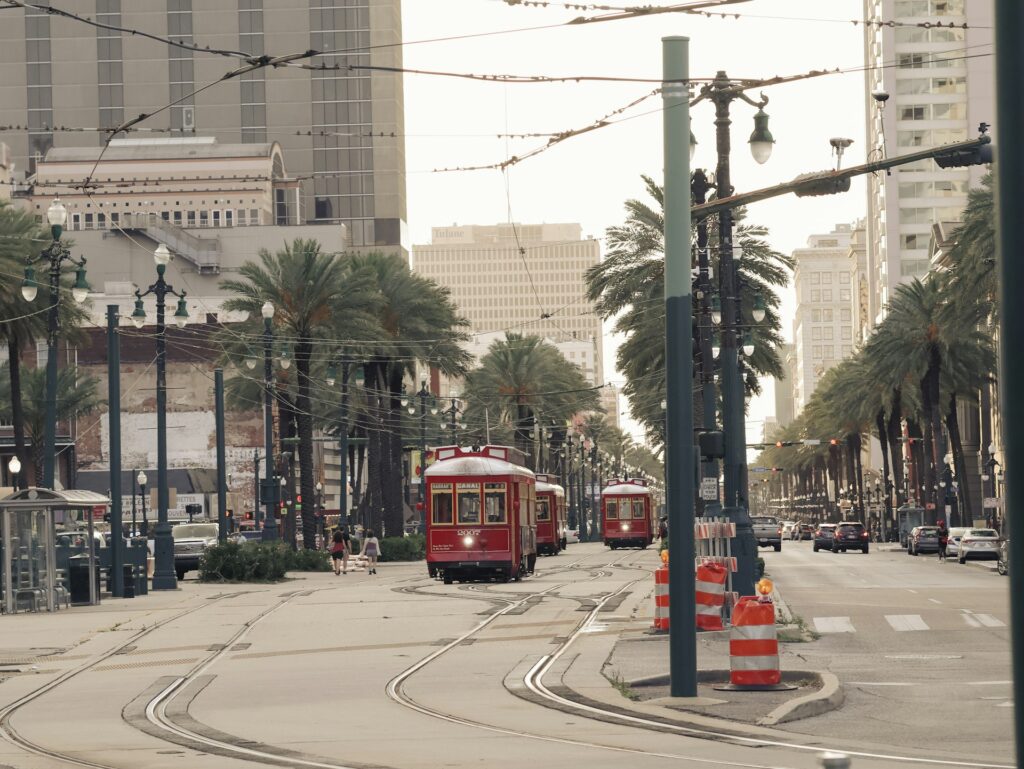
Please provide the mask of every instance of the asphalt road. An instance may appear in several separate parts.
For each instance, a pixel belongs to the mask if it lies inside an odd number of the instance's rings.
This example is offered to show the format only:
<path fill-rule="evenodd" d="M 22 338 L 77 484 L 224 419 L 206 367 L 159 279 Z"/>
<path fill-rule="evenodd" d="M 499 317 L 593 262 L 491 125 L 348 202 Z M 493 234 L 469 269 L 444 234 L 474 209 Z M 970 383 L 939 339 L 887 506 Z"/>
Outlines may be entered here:
<path fill-rule="evenodd" d="M 960 565 L 954 560 L 939 562 L 936 555 L 911 557 L 889 545 L 873 545 L 870 554 L 813 552 L 810 542 L 786 542 L 781 553 L 762 550 L 768 574 L 777 579 L 790 610 L 821 638 L 793 649 L 806 658 L 810 667 L 834 672 L 843 683 L 847 700 L 840 710 L 792 725 L 799 732 L 825 735 L 860 730 L 867 739 L 922 748 L 955 744 L 967 754 L 1007 759 L 1012 755 L 1012 709 L 1008 582 L 985 563 Z"/>
<path fill-rule="evenodd" d="M 652 731 L 636 723 L 609 722 L 570 708 L 556 709 L 531 682 L 532 673 L 549 660 L 554 666 L 542 683 L 598 688 L 621 700 L 599 673 L 620 632 L 637 633 L 650 626 L 653 550 L 611 552 L 596 544 L 575 545 L 558 557 L 540 559 L 536 575 L 520 583 L 446 586 L 427 578 L 424 565 L 380 565 L 379 574 L 308 574 L 278 585 L 224 586 L 185 582 L 179 591 L 52 614 L 21 614 L 0 619 L 0 766 L 39 769 L 86 765 L 95 769 L 231 769 L 244 766 L 341 767 L 540 769 L 585 766 L 589 769 L 750 767 L 754 769 L 809 769 L 816 766 L 832 718 L 863 721 L 866 742 L 893 746 L 885 755 L 856 758 L 853 769 L 906 767 L 904 746 L 923 738 L 947 739 L 970 729 L 981 761 L 1010 755 L 991 734 L 1008 728 L 1007 686 L 984 682 L 1008 679 L 1006 629 L 990 625 L 1004 619 L 1005 581 L 978 570 L 885 553 L 833 555 L 788 545 L 765 558 L 794 610 L 808 622 L 845 615 L 856 632 L 827 634 L 805 647 L 808 660 L 836 671 L 853 689 L 846 709 L 798 724 L 786 742 L 696 738 L 691 731 Z M 920 616 L 930 630 L 895 630 L 885 616 Z M 804 724 L 812 724 L 825 738 L 799 736 Z M 968 665 L 970 678 L 941 681 Z M 974 613 L 977 628 L 964 619 L 964 608 Z"/>

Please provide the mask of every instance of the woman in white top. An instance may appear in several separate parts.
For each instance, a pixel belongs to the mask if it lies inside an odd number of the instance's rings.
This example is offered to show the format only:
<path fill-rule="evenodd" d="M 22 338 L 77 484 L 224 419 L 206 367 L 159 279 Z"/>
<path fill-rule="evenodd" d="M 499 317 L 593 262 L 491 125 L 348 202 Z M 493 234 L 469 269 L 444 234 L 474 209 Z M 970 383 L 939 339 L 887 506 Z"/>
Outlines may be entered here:
<path fill-rule="evenodd" d="M 368 574 L 376 574 L 376 570 L 377 560 L 380 553 L 380 545 L 379 541 L 372 530 L 367 530 L 363 539 L 361 553 L 369 560 L 368 569 Z"/>

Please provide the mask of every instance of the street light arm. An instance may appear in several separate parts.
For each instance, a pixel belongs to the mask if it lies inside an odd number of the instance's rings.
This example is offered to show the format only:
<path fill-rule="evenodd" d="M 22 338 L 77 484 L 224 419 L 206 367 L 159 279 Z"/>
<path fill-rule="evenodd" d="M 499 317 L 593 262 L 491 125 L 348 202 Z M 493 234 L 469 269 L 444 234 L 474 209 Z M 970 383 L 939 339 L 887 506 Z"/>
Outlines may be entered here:
<path fill-rule="evenodd" d="M 764 200 L 829 184 L 837 185 L 854 177 L 912 163 L 921 160 L 930 159 L 978 149 L 991 143 L 991 137 L 984 135 L 972 140 L 940 146 L 839 170 L 816 172 L 800 176 L 789 182 L 745 193 L 734 195 L 691 207 L 691 215 L 695 217 L 703 217 Z"/>

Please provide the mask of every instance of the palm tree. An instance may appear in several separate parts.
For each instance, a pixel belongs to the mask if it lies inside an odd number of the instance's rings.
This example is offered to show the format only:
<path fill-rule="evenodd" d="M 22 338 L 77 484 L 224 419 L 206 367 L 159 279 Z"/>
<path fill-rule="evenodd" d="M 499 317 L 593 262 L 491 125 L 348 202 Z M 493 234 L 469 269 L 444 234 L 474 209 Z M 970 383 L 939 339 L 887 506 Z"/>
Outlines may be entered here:
<path fill-rule="evenodd" d="M 359 275 L 373 288 L 374 302 L 372 313 L 380 330 L 380 337 L 368 342 L 357 336 L 357 354 L 362 357 L 365 379 L 364 407 L 357 413 L 357 427 L 367 434 L 367 490 L 360 503 L 376 531 L 383 522 L 383 531 L 390 536 L 401 536 L 404 528 L 403 502 L 401 492 L 403 383 L 408 376 L 415 376 L 417 362 L 438 369 L 448 376 L 463 376 L 472 357 L 460 345 L 468 340 L 467 321 L 459 315 L 447 289 L 411 271 L 406 261 L 398 255 L 378 253 L 348 255 L 346 261 L 354 275 Z M 339 336 L 353 341 L 351 332 L 339 326 Z M 339 318 L 343 318 L 343 306 L 337 308 Z"/>
<path fill-rule="evenodd" d="M 664 356 L 665 321 L 664 304 L 664 237 L 663 190 L 653 179 L 644 176 L 645 188 L 658 207 L 636 200 L 626 201 L 626 223 L 607 229 L 608 251 L 604 260 L 589 270 L 586 277 L 588 297 L 603 318 L 615 318 L 615 330 L 626 337 L 617 354 L 618 367 L 627 379 L 623 389 L 635 417 L 649 429 L 659 442 L 663 441 L 664 421 L 660 405 L 665 389 Z M 755 352 L 747 363 L 752 374 L 744 378 L 748 394 L 759 393 L 757 375 L 782 377 L 782 368 L 776 350 L 781 341 L 778 297 L 773 288 L 786 285 L 791 259 L 770 248 L 765 240 L 767 229 L 743 224 L 738 229 L 737 244 L 743 255 L 738 262 L 741 305 L 744 309 L 743 325 L 752 330 Z M 751 315 L 756 293 L 765 299 L 766 317 L 761 323 L 754 323 Z M 694 406 L 697 423 L 703 411 L 700 396 L 696 394 Z M 717 254 L 715 227 L 710 227 L 712 235 L 709 245 L 712 254 Z M 716 255 L 711 261 L 713 270 L 719 274 Z M 743 215 L 738 211 L 735 217 L 739 222 Z M 696 338 L 696 320 L 692 332 Z"/>
<path fill-rule="evenodd" d="M 478 435 L 486 421 L 512 428 L 514 446 L 531 457 L 531 429 L 537 422 L 563 424 L 575 414 L 599 409 L 599 398 L 595 388 L 588 383 L 578 367 L 567 361 L 559 350 L 540 337 L 507 332 L 504 338 L 493 342 L 477 368 L 466 375 L 467 419 L 476 426 Z"/>
<path fill-rule="evenodd" d="M 258 262 L 248 262 L 239 269 L 241 279 L 221 281 L 221 288 L 233 294 L 223 305 L 229 310 L 248 312 L 251 319 L 259 318 L 262 305 L 268 300 L 277 308 L 274 317 L 275 337 L 292 348 L 295 362 L 294 418 L 298 442 L 301 495 L 307 500 L 316 499 L 313 448 L 314 417 L 311 400 L 314 353 L 336 325 L 335 315 L 343 306 L 350 317 L 359 315 L 369 300 L 366 283 L 354 276 L 347 261 L 334 254 L 323 253 L 317 240 L 296 239 L 275 253 L 261 248 Z M 316 522 L 313 506 L 307 504 L 302 510 L 302 527 L 304 548 L 315 548 Z M 258 335 L 253 334 L 252 345 L 259 346 Z M 282 415 L 282 438 L 285 422 Z"/>
<path fill-rule="evenodd" d="M 57 420 L 62 421 L 89 415 L 98 409 L 104 402 L 98 395 L 98 379 L 80 374 L 77 367 L 65 367 L 58 370 L 57 393 Z M 31 368 L 21 373 L 24 390 L 28 395 L 22 403 L 23 416 L 32 460 L 36 467 L 41 467 L 45 450 L 44 441 L 44 429 L 46 407 L 45 368 Z M 0 369 L 0 416 L 9 421 L 13 413 L 13 404 L 11 384 L 11 368 L 4 364 Z"/>

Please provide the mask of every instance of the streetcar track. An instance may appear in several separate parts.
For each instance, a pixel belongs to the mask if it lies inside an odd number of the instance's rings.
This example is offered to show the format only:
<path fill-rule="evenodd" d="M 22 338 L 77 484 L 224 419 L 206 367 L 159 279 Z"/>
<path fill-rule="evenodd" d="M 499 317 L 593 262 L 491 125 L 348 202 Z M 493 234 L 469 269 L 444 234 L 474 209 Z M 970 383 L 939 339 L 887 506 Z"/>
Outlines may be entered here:
<path fill-rule="evenodd" d="M 207 602 L 165 618 L 148 627 L 139 630 L 123 642 L 98 655 L 93 659 L 68 671 L 17 699 L 0 710 L 0 732 L 6 741 L 28 752 L 79 766 L 86 766 L 95 769 L 117 769 L 116 767 L 91 761 L 48 749 L 24 737 L 14 726 L 12 718 L 16 712 L 25 706 L 41 698 L 74 678 L 116 655 L 139 640 L 173 622 L 197 611 L 211 606 L 228 597 L 233 597 L 237 594 L 223 594 Z"/>
<path fill-rule="evenodd" d="M 544 685 L 543 677 L 595 620 L 606 603 L 638 582 L 639 578 L 623 585 L 619 589 L 600 598 L 574 630 L 555 651 L 544 656 L 528 670 L 523 683 L 547 705 L 582 717 L 665 733 L 673 733 L 701 740 L 727 742 L 748 747 L 770 747 L 820 753 L 825 749 L 821 746 L 805 744 L 792 740 L 758 738 L 642 717 L 571 700 L 553 692 Z M 506 616 L 514 606 L 525 603 L 533 595 L 527 595 L 491 614 L 477 625 L 393 678 L 387 685 L 387 695 L 399 704 L 427 716 L 452 723 L 495 733 L 578 747 L 584 747 L 634 755 L 673 759 L 708 765 L 738 767 L 749 769 L 783 769 L 779 764 L 759 764 L 728 761 L 611 745 L 598 742 L 551 736 L 482 722 L 425 705 L 415 700 L 404 691 L 404 685 L 416 674 L 481 631 L 501 616 Z M 1010 764 L 959 761 L 852 750 L 844 750 L 848 755 L 867 759 L 934 766 L 957 766 L 975 769 L 1014 769 Z M 618 565 L 619 568 L 644 568 L 639 566 Z M 474 598 L 475 596 L 456 594 L 452 597 Z"/>

